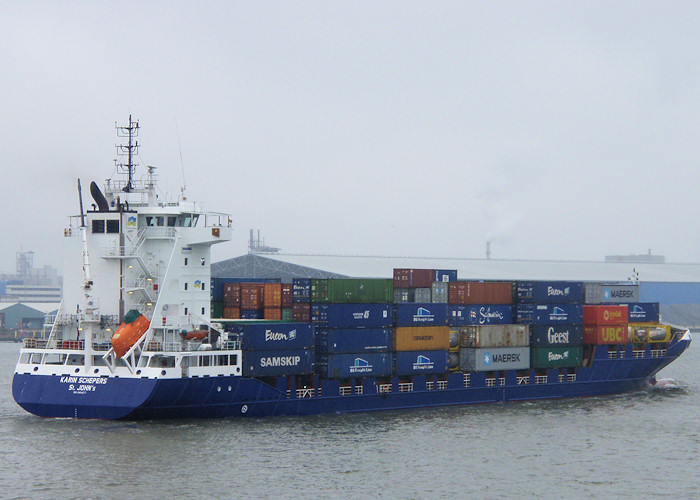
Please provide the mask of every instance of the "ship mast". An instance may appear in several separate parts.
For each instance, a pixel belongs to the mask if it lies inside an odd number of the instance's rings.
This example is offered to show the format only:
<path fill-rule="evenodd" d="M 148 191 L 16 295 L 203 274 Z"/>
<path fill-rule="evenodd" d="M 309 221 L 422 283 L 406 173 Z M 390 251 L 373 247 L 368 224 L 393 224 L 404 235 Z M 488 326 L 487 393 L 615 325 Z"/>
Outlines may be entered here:
<path fill-rule="evenodd" d="M 134 122 L 129 114 L 129 122 L 128 126 L 118 126 L 115 121 L 115 127 L 117 131 L 117 137 L 128 138 L 128 145 L 116 145 L 119 154 L 127 154 L 127 164 L 120 163 L 116 166 L 123 171 L 127 171 L 128 179 L 126 186 L 123 189 L 124 192 L 131 192 L 134 188 L 132 181 L 136 165 L 133 161 L 133 157 L 138 154 L 139 143 L 135 139 L 138 135 L 139 125 L 138 121 Z"/>

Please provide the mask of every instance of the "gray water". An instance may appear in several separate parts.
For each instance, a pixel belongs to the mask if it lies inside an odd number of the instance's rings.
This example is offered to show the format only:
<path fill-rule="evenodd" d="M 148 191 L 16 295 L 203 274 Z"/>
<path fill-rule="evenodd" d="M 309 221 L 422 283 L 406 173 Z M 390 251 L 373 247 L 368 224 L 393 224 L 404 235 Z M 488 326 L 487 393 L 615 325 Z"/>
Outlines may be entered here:
<path fill-rule="evenodd" d="M 0 441 L 4 457 L 0 461 L 0 498 L 350 498 L 541 498 L 700 497 L 700 350 L 695 345 L 659 375 L 667 385 L 623 395 L 570 400 L 294 418 L 132 422 L 85 421 L 37 418 L 23 411 L 11 398 L 11 379 L 20 344 L 0 343 Z"/>

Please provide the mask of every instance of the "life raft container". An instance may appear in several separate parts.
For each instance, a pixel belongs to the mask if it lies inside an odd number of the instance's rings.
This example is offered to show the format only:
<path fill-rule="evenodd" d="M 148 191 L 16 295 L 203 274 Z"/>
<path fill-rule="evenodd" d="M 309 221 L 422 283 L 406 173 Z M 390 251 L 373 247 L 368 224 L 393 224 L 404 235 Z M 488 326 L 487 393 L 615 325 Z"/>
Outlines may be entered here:
<path fill-rule="evenodd" d="M 123 357 L 128 351 L 148 329 L 150 324 L 147 318 L 134 309 L 127 313 L 123 322 L 115 332 L 112 337 L 112 346 L 118 357 Z"/>

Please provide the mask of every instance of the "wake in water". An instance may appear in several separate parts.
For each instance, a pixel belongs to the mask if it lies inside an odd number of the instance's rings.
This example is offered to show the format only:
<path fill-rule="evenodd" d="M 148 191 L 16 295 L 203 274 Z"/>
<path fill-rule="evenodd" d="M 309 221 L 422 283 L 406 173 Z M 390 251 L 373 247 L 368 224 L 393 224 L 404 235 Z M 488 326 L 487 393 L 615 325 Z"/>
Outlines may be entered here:
<path fill-rule="evenodd" d="M 648 389 L 651 394 L 667 395 L 671 396 L 688 394 L 688 384 L 669 378 L 667 379 L 659 379 L 648 385 Z"/>

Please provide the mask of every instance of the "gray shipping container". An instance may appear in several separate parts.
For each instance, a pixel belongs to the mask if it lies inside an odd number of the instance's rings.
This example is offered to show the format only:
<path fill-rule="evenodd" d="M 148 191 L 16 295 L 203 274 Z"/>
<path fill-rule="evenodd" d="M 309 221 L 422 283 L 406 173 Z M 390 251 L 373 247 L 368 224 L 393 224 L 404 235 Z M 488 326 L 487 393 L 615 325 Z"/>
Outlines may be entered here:
<path fill-rule="evenodd" d="M 435 282 L 432 286 L 432 302 L 437 303 L 448 303 L 449 282 Z"/>
<path fill-rule="evenodd" d="M 450 334 L 449 347 L 452 348 L 458 347 L 460 344 L 462 334 L 466 327 L 450 327 Z"/>
<path fill-rule="evenodd" d="M 415 288 L 415 297 L 414 299 L 416 303 L 425 303 L 432 302 L 431 297 L 431 288 Z"/>
<path fill-rule="evenodd" d="M 586 304 L 622 303 L 640 302 L 639 297 L 639 285 L 633 284 L 614 284 L 592 283 L 586 283 L 584 286 L 584 299 Z"/>
<path fill-rule="evenodd" d="M 462 331 L 460 339 L 460 346 L 468 348 L 505 347 L 524 347 L 529 346 L 529 330 L 528 325 L 516 324 L 509 324 L 507 325 L 483 325 L 462 327 Z"/>
<path fill-rule="evenodd" d="M 466 372 L 475 371 L 520 370 L 530 368 L 530 347 L 506 347 L 504 348 L 464 348 L 460 349 L 460 370 Z"/>

